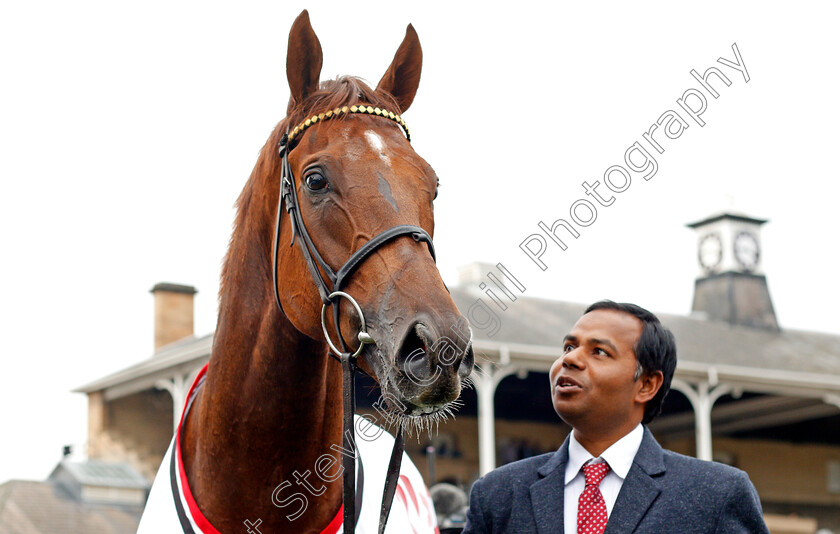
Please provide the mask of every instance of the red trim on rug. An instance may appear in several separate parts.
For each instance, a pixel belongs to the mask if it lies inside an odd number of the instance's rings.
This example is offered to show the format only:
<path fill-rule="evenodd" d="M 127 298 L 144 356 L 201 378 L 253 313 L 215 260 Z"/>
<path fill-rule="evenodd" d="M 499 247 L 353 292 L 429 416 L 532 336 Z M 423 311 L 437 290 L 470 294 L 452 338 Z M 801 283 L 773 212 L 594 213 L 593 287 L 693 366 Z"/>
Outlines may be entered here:
<path fill-rule="evenodd" d="M 193 395 L 195 389 L 201 378 L 206 375 L 209 363 L 200 370 L 193 383 L 186 397 L 186 403 L 183 410 L 176 434 L 175 452 L 177 460 L 178 472 L 181 482 L 181 489 L 185 500 L 195 523 L 199 528 L 203 534 L 221 534 L 209 521 L 201 512 L 191 492 L 184 467 L 181 454 L 180 435 L 186 413 L 186 407 Z M 336 534 L 343 523 L 343 504 L 339 509 L 338 513 L 322 532 L 321 534 Z"/>
<path fill-rule="evenodd" d="M 333 519 L 322 532 L 321 534 L 336 534 L 343 524 L 343 503 L 339 509 L 337 515 Z"/>
<path fill-rule="evenodd" d="M 220 534 L 200 511 L 190 489 L 183 463 L 181 452 L 181 431 L 186 413 L 186 407 L 192 397 L 194 391 L 201 378 L 205 375 L 209 364 L 206 364 L 199 372 L 186 397 L 186 403 L 183 411 L 181 417 L 176 435 L 176 446 L 175 453 L 177 457 L 178 474 L 181 482 L 181 490 L 194 521 L 203 534 Z"/>

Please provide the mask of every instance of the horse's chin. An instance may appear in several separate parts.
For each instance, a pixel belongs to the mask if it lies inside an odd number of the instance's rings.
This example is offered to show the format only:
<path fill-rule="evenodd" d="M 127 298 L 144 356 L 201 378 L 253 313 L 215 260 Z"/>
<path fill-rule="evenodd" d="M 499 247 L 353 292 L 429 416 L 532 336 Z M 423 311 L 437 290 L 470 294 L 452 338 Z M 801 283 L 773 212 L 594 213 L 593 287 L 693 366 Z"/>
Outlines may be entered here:
<path fill-rule="evenodd" d="M 430 414 L 444 410 L 457 400 L 460 394 L 461 389 L 461 385 L 459 381 L 427 391 L 416 392 L 416 386 L 403 378 L 394 389 L 390 393 L 398 395 L 401 402 L 405 407 L 402 411 L 407 415 L 417 415 L 417 416 Z M 409 386 L 408 390 L 399 386 L 409 382 Z"/>
<path fill-rule="evenodd" d="M 445 422 L 454 417 L 458 409 L 462 405 L 461 401 L 456 399 L 445 404 L 434 406 L 417 406 L 404 399 L 400 401 L 404 409 L 388 410 L 386 414 L 387 421 L 396 429 L 402 429 L 409 435 L 419 435 L 423 432 L 436 433 L 440 422 Z"/>
<path fill-rule="evenodd" d="M 459 397 L 463 384 L 457 375 L 448 377 L 441 376 L 429 384 L 413 380 L 393 363 L 395 359 L 383 353 L 378 347 L 369 346 L 363 353 L 370 366 L 374 369 L 375 377 L 380 386 L 383 398 L 379 404 L 380 408 L 384 408 L 386 419 L 404 429 L 410 434 L 424 430 L 432 430 L 441 421 L 449 420 L 462 405 Z"/>

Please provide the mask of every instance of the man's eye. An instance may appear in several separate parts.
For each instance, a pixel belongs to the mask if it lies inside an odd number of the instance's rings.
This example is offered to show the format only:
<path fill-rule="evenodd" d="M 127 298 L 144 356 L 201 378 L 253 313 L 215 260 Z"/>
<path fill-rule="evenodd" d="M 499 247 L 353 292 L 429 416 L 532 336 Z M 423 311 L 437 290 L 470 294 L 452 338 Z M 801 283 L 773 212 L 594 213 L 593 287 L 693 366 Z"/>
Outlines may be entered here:
<path fill-rule="evenodd" d="M 328 186 L 328 181 L 321 173 L 313 172 L 306 176 L 305 181 L 306 186 L 309 190 L 314 191 L 318 191 L 323 189 Z"/>
<path fill-rule="evenodd" d="M 609 353 L 604 350 L 605 349 L 600 348 L 596 348 L 595 351 L 598 354 L 602 356 L 609 356 Z"/>
<path fill-rule="evenodd" d="M 563 348 L 563 352 L 565 353 L 570 352 L 573 348 L 574 347 L 570 344 L 566 344 Z"/>

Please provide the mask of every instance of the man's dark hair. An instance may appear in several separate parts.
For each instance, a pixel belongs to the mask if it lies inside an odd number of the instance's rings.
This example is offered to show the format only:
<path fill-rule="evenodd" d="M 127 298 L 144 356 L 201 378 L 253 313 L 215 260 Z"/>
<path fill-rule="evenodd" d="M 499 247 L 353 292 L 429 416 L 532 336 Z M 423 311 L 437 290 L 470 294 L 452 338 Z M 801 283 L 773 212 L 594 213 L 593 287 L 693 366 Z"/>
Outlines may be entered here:
<path fill-rule="evenodd" d="M 647 402 L 644 412 L 643 423 L 648 424 L 661 413 L 663 401 L 669 390 L 676 365 L 676 344 L 675 339 L 671 331 L 664 327 L 656 316 L 647 310 L 631 303 L 617 303 L 610 300 L 601 300 L 589 306 L 583 314 L 598 310 L 615 310 L 629 314 L 639 319 L 643 324 L 643 328 L 639 338 L 633 349 L 637 360 L 637 370 L 634 376 L 636 380 L 644 373 L 661 371 L 663 375 L 663 382 L 661 387 L 654 398 Z"/>

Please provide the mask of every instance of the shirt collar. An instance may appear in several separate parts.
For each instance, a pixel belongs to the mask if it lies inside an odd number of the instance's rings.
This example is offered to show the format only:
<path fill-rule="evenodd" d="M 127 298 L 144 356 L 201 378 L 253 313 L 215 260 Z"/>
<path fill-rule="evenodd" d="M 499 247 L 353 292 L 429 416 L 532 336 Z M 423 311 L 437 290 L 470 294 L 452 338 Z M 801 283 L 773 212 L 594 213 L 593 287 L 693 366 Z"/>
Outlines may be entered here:
<path fill-rule="evenodd" d="M 614 443 L 595 460 L 602 460 L 608 463 L 612 472 L 619 476 L 622 480 L 626 478 L 642 440 L 644 432 L 641 423 L 630 432 Z M 565 474 L 565 484 L 569 484 L 577 475 L 585 464 L 594 458 L 576 439 L 572 430 L 570 437 L 568 452 L 568 461 Z"/>

